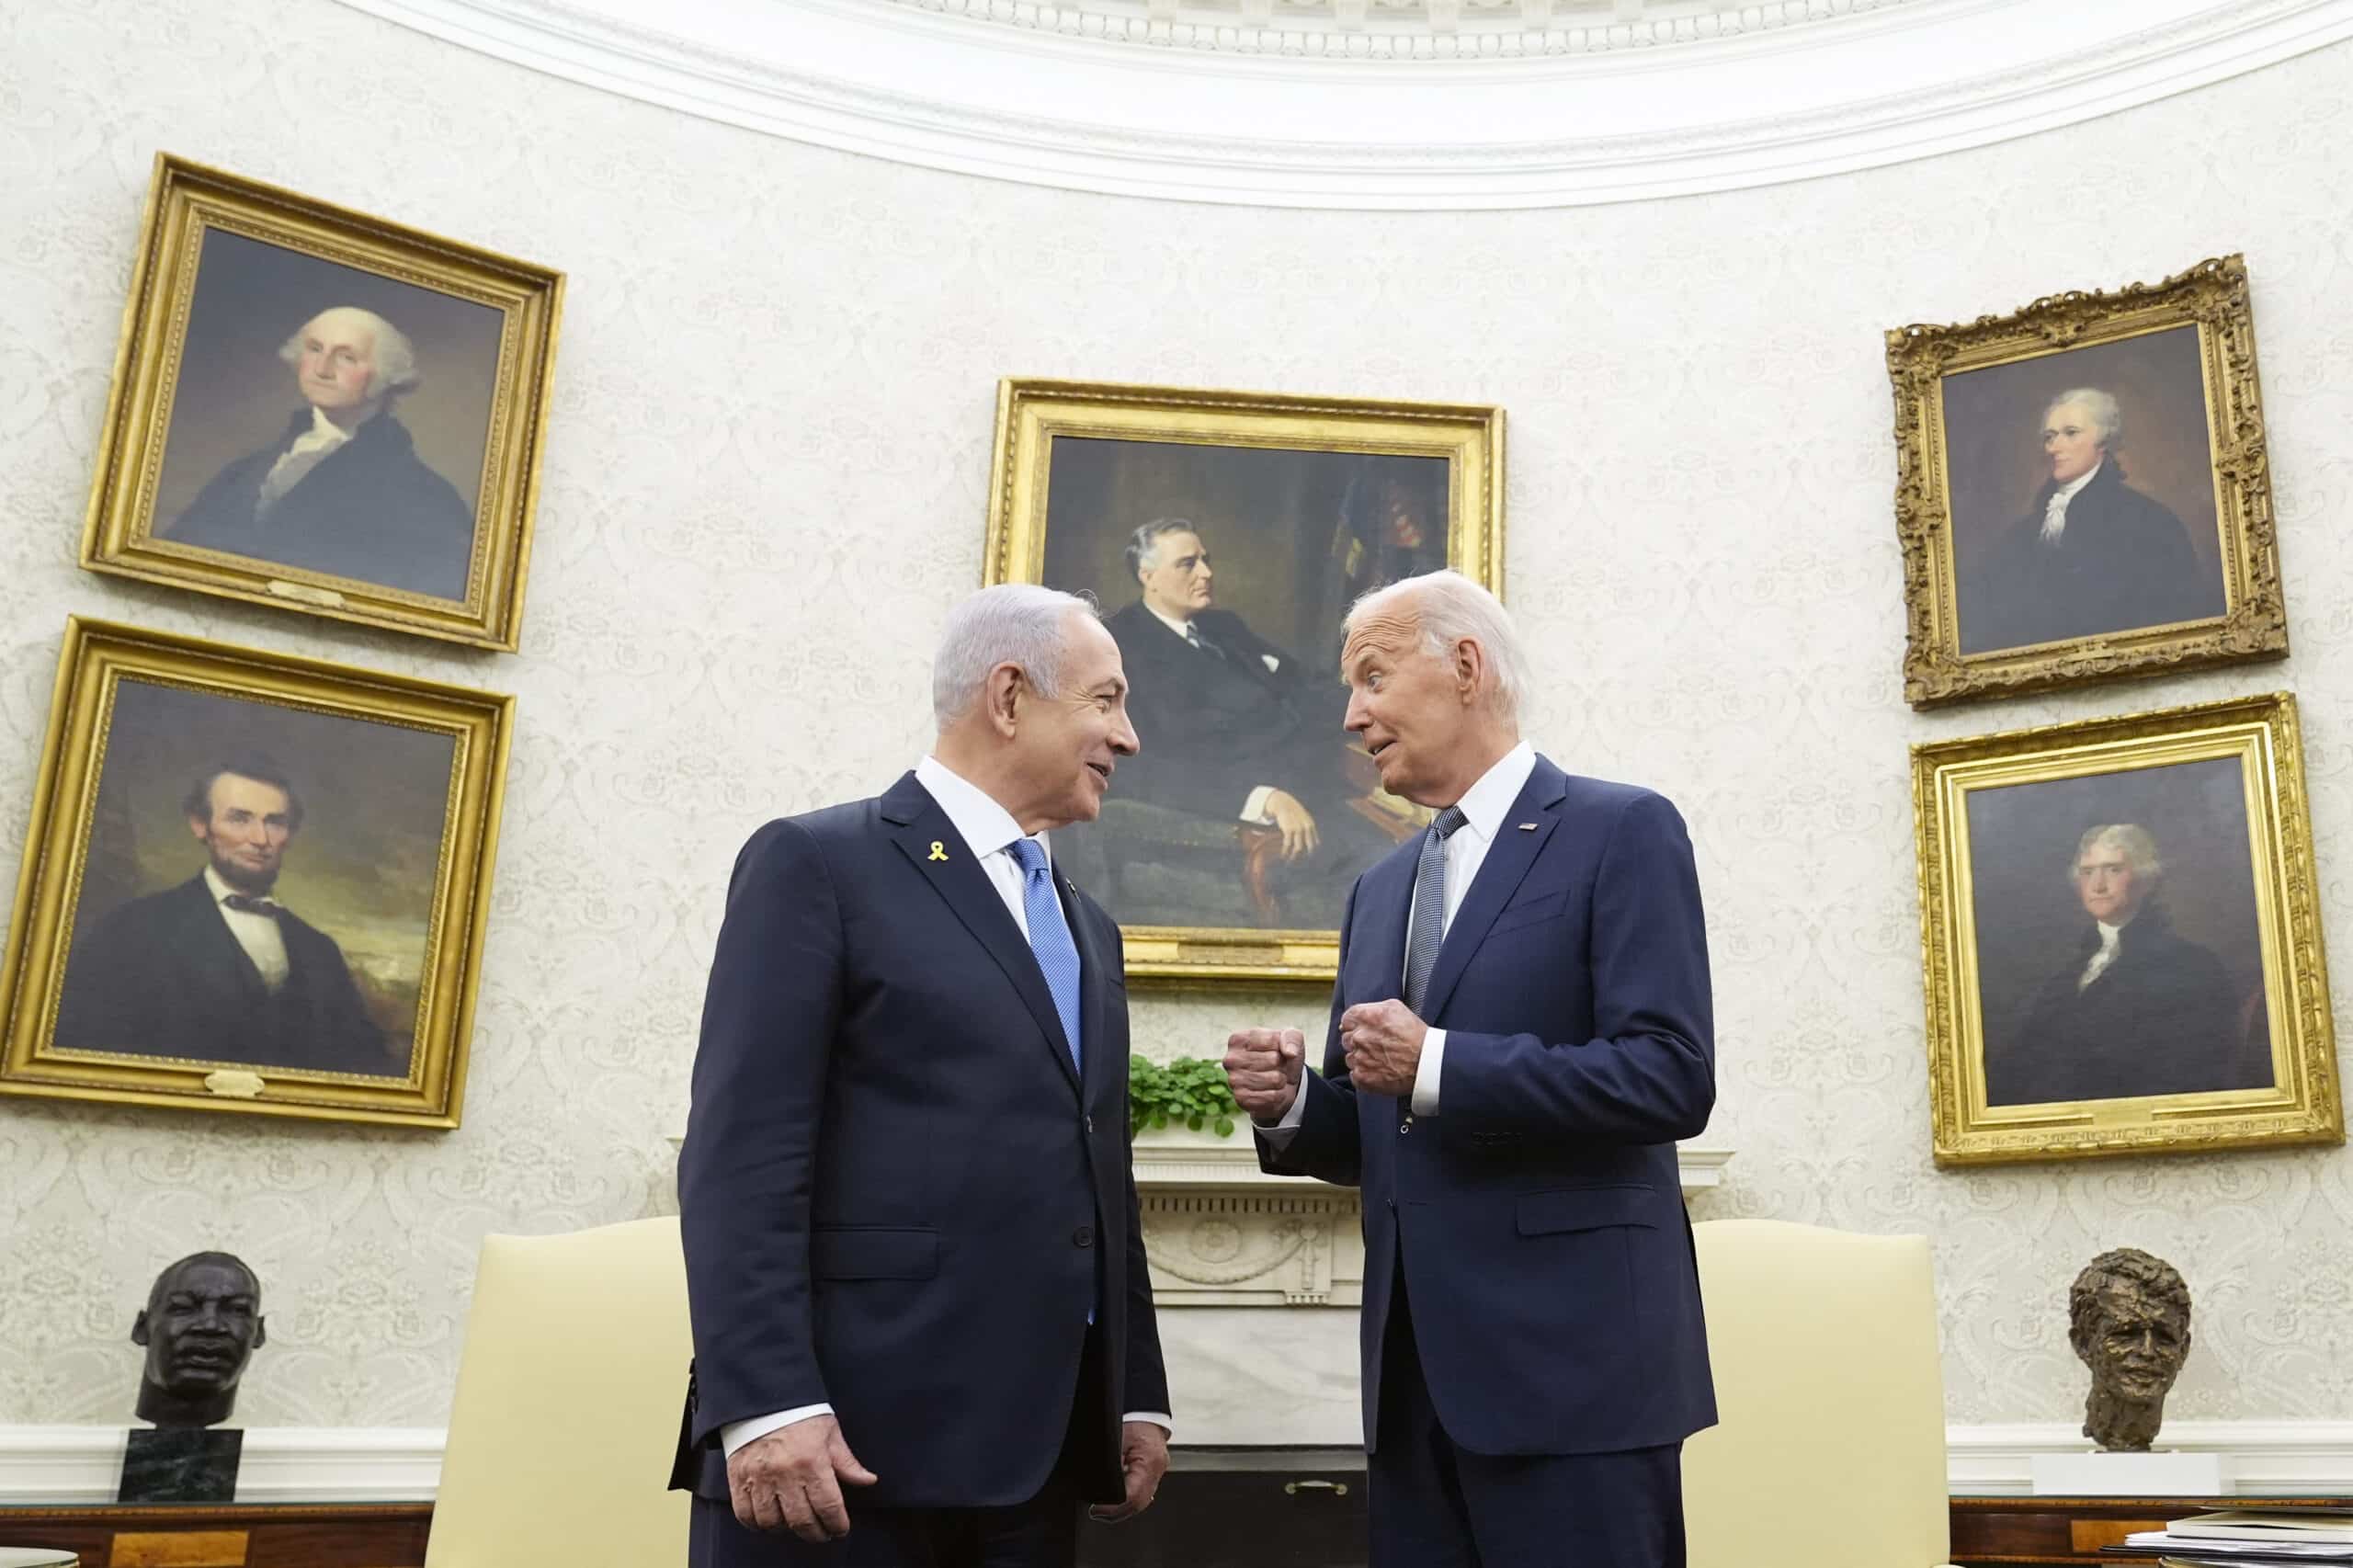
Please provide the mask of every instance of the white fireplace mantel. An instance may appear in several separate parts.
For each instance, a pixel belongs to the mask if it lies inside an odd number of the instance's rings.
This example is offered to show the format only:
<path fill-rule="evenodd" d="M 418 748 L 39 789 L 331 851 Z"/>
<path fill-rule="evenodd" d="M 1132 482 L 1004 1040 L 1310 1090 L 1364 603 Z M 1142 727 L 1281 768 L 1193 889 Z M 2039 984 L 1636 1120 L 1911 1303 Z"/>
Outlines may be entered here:
<path fill-rule="evenodd" d="M 1170 1130 L 1142 1133 L 1133 1144 L 1134 1168 L 1155 1301 L 1159 1307 L 1353 1306 L 1360 1303 L 1364 1264 L 1358 1193 L 1354 1189 L 1266 1174 L 1258 1168 L 1256 1148 L 1245 1132 L 1221 1139 L 1211 1132 Z M 1733 1150 L 1688 1146 L 1677 1149 L 1683 1192 L 1719 1186 Z"/>

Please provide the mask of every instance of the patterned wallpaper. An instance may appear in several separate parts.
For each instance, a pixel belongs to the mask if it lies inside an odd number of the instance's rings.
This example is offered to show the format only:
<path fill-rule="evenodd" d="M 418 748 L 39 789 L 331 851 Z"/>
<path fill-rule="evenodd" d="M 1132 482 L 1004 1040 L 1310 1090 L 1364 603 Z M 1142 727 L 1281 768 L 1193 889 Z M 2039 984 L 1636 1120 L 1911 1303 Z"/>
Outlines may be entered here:
<path fill-rule="evenodd" d="M 1795 187 L 1577 211 L 1428 215 L 1245 210 L 1089 197 L 901 168 L 720 127 L 487 62 L 320 0 L 0 0 L 0 785 L 20 801 L 30 788 L 63 619 L 74 610 L 517 691 L 521 706 L 464 1129 L 438 1135 L 10 1101 L 0 1123 L 0 1423 L 126 1419 L 138 1360 L 123 1335 L 153 1270 L 195 1245 L 233 1247 L 260 1267 L 273 1326 L 238 1412 L 248 1425 L 437 1425 L 444 1415 L 480 1236 L 563 1230 L 661 1210 L 707 958 L 733 848 L 764 817 L 881 788 L 924 746 L 927 648 L 947 605 L 978 580 L 995 378 L 1008 372 L 1499 403 L 1509 410 L 1509 597 L 1538 652 L 1533 736 L 1568 767 L 1664 788 L 1690 816 L 1710 901 L 1722 1032 L 1718 1141 L 1740 1151 L 1701 1215 L 1756 1215 L 1934 1237 L 1956 1421 L 2062 1420 L 2080 1410 L 2081 1374 L 2063 1341 L 2064 1284 L 2097 1250 L 2138 1244 L 2181 1264 L 2199 1297 L 2198 1343 L 2172 1407 L 2178 1417 L 2353 1417 L 2353 1165 L 2338 1151 L 1939 1174 L 1930 1166 L 1905 747 L 1912 741 L 2290 685 L 2302 693 L 2329 928 L 2352 933 L 2352 549 L 2353 429 L 2353 47 L 2038 140 Z M 159 147 L 564 267 L 572 274 L 522 655 L 480 657 L 82 574 L 73 562 L 150 159 Z M 1899 697 L 1900 605 L 1881 327 L 2006 310 L 2041 292 L 2153 277 L 2234 248 L 2253 265 L 2296 655 L 2289 665 L 1917 718 Z M 1135 1026 L 1152 1052 L 1209 1051 L 1243 1021 L 1320 1022 L 1313 994 L 1140 995 Z"/>

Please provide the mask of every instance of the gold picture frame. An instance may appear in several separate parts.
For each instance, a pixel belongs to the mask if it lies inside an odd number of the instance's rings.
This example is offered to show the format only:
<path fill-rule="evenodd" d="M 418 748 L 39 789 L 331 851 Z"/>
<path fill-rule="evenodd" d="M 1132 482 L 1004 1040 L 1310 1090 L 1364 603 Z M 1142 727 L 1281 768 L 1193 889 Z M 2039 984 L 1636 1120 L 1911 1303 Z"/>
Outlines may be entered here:
<path fill-rule="evenodd" d="M 97 571 L 498 651 L 517 649 L 563 283 L 562 273 L 162 153 L 158 155 L 128 301 L 80 558 Z M 325 357 L 365 350 L 357 382 L 312 367 L 308 347 Z"/>
<path fill-rule="evenodd" d="M 1904 695 L 1915 709 L 2285 656 L 2289 648 L 2246 264 L 2234 255 L 2205 261 L 2158 284 L 2049 296 L 2010 314 L 1954 325 L 1910 325 L 1884 334 L 1893 392 L 1898 472 L 1895 501 L 1907 613 Z M 2086 390 L 2089 404 L 2063 401 Z"/>
<path fill-rule="evenodd" d="M 458 1126 L 515 705 L 510 697 L 77 618 L 66 629 L 0 985 L 0 1093 L 447 1129 Z"/>
<path fill-rule="evenodd" d="M 1346 696 L 1337 680 L 1338 618 L 1358 591 L 1446 564 L 1503 593 L 1504 412 L 1497 407 L 1009 378 L 1000 382 L 983 581 L 1028 582 L 1096 593 L 1122 647 L 1142 753 L 1121 765 L 1100 822 L 1056 833 L 1056 853 L 1121 922 L 1129 976 L 1173 981 L 1331 980 L 1336 971 L 1339 913 L 1353 865 L 1387 850 L 1426 814 L 1380 791 L 1367 761 L 1340 731 Z M 1211 683 L 1250 679 L 1229 732 L 1211 737 L 1207 706 L 1175 707 L 1171 660 L 1195 658 L 1166 614 L 1151 620 L 1131 544 L 1142 525 L 1189 529 L 1203 572 L 1203 608 L 1193 629 L 1212 628 Z M 1244 815 L 1279 794 L 1315 824 L 1316 848 L 1286 862 L 1283 835 Z M 1213 555 L 1224 584 L 1210 600 L 1206 568 Z"/>
<path fill-rule="evenodd" d="M 1913 754 L 1935 1161 L 1943 1165 L 2343 1142 L 2344 1125 L 2295 699 L 2279 693 L 1915 746 Z"/>

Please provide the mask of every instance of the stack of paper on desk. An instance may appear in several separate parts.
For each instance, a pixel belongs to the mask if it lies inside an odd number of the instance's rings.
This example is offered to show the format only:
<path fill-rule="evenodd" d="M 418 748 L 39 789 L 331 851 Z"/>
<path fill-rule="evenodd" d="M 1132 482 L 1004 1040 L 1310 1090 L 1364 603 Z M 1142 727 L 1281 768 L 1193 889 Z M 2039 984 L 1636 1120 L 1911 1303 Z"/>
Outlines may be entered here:
<path fill-rule="evenodd" d="M 2162 1562 L 2189 1568 L 2273 1563 L 2353 1562 L 2353 1508 L 2314 1508 L 2290 1510 L 2233 1510 L 2196 1516 L 2173 1522 L 2165 1530 L 2137 1532 L 2109 1551 L 2134 1554 L 2160 1553 Z"/>

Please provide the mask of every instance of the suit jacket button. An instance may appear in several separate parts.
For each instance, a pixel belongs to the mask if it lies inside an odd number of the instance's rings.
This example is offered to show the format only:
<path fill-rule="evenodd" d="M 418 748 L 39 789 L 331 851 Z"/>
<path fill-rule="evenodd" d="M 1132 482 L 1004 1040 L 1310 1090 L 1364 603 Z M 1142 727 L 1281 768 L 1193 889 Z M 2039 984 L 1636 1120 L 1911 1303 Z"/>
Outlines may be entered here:
<path fill-rule="evenodd" d="M 1084 1117 L 1084 1127 L 1086 1135 L 1091 1138 L 1094 1133 L 1094 1127 L 1091 1114 Z"/>
<path fill-rule="evenodd" d="M 1094 1233 L 1090 1226 L 1082 1225 L 1074 1232 L 1073 1238 L 1074 1245 L 1084 1248 L 1093 1245 Z"/>

